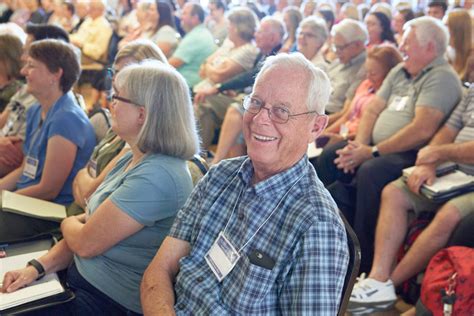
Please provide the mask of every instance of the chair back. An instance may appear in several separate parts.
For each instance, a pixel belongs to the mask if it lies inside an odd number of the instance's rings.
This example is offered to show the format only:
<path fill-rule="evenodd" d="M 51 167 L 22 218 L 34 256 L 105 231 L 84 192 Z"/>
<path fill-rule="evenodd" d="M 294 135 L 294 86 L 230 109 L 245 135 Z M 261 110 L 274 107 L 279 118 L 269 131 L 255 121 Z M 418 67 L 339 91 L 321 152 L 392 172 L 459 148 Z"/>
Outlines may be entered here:
<path fill-rule="evenodd" d="M 355 233 L 346 219 L 342 213 L 343 212 L 338 212 L 343 221 L 345 226 L 347 237 L 349 252 L 350 256 L 349 260 L 348 267 L 344 281 L 343 290 L 341 297 L 341 300 L 339 308 L 338 316 L 344 316 L 346 312 L 347 307 L 357 276 L 358 276 L 361 258 L 361 253 L 360 244 L 358 239 Z"/>

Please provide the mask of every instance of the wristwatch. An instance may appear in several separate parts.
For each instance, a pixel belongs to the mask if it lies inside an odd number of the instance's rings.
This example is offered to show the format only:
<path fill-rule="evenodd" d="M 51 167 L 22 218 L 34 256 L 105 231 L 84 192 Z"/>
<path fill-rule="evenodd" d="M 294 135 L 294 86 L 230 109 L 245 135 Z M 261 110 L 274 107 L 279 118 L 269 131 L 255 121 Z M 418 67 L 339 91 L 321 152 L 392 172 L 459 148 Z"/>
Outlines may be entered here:
<path fill-rule="evenodd" d="M 40 262 L 35 259 L 33 259 L 27 263 L 27 267 L 29 266 L 33 266 L 37 271 L 38 273 L 38 277 L 35 279 L 38 280 L 39 280 L 45 276 L 45 272 L 44 268 Z"/>
<path fill-rule="evenodd" d="M 379 157 L 380 155 L 379 151 L 378 150 L 377 146 L 373 146 L 372 148 L 372 152 L 371 152 L 373 157 L 376 158 L 374 157 Z"/>

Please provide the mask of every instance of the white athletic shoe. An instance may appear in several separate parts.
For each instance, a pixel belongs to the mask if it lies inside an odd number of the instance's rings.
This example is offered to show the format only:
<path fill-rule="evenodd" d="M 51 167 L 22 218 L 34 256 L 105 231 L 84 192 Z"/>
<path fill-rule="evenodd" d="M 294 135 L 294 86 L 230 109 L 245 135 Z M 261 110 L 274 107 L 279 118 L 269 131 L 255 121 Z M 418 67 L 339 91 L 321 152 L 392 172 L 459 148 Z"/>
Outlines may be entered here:
<path fill-rule="evenodd" d="M 350 298 L 347 311 L 357 315 L 361 315 L 374 312 L 388 309 L 395 303 L 397 298 L 395 293 L 395 289 L 391 280 L 385 282 L 381 282 L 371 278 L 365 278 L 365 274 L 362 274 L 355 285 Z"/>

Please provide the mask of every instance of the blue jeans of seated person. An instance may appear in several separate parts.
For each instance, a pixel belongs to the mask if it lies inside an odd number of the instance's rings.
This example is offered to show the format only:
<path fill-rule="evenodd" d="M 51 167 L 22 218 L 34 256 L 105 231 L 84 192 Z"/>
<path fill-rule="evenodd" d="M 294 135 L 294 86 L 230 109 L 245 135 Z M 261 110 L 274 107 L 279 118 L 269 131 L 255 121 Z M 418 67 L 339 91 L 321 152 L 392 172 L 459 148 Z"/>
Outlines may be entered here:
<path fill-rule="evenodd" d="M 78 271 L 74 263 L 68 268 L 67 275 L 67 281 L 69 286 L 73 291 L 76 297 L 70 302 L 26 314 L 29 316 L 53 316 L 62 315 L 93 316 L 100 315 L 129 316 L 140 315 L 123 307 L 97 289 L 83 278 Z"/>

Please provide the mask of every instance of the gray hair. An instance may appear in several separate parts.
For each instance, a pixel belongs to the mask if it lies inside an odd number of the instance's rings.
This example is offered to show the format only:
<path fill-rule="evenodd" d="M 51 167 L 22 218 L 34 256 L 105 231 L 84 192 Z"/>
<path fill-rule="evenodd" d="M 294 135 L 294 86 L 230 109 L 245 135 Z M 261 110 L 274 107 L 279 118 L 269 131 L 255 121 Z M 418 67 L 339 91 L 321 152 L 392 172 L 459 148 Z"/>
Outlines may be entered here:
<path fill-rule="evenodd" d="M 324 20 L 315 16 L 309 16 L 301 21 L 300 25 L 298 29 L 298 33 L 300 32 L 303 27 L 309 27 L 315 34 L 318 41 L 322 45 L 325 43 L 328 37 L 328 31 L 326 23 Z"/>
<path fill-rule="evenodd" d="M 268 23 L 271 25 L 272 31 L 279 35 L 280 41 L 286 36 L 286 27 L 282 20 L 272 16 L 265 16 L 260 22 L 260 24 L 265 23 L 263 22 Z"/>
<path fill-rule="evenodd" d="M 256 15 L 249 9 L 245 7 L 238 7 L 231 10 L 228 16 L 229 22 L 233 24 L 237 29 L 239 35 L 244 41 L 250 42 L 254 38 L 254 34 L 258 26 L 258 19 Z"/>
<path fill-rule="evenodd" d="M 161 62 L 149 60 L 127 66 L 118 73 L 115 83 L 119 89 L 123 89 L 131 100 L 145 107 L 146 115 L 145 122 L 138 137 L 137 146 L 143 153 L 159 153 L 188 160 L 199 151 L 199 140 L 196 127 L 195 119 L 188 86 L 184 78 L 172 67 Z"/>
<path fill-rule="evenodd" d="M 168 62 L 165 56 L 161 50 L 156 44 L 149 40 L 145 39 L 139 39 L 128 43 L 122 48 L 118 52 L 113 63 L 117 63 L 121 60 L 127 58 L 133 59 L 133 60 L 138 62 L 147 59 L 154 59 L 162 62 L 168 65 Z"/>
<path fill-rule="evenodd" d="M 449 32 L 446 26 L 439 20 L 432 17 L 427 16 L 421 17 L 406 22 L 403 28 L 404 31 L 408 31 L 411 27 L 415 32 L 416 37 L 419 44 L 424 47 L 430 42 L 434 42 L 436 47 L 437 57 L 441 56 L 445 54 L 449 40 Z"/>
<path fill-rule="evenodd" d="M 331 34 L 334 36 L 338 34 L 344 38 L 347 43 L 358 41 L 360 41 L 365 44 L 368 39 L 368 35 L 367 30 L 364 24 L 358 21 L 353 20 L 349 19 L 344 19 L 344 20 L 333 26 Z"/>
<path fill-rule="evenodd" d="M 315 111 L 319 114 L 324 114 L 326 105 L 327 105 L 331 91 L 331 84 L 329 79 L 325 72 L 319 68 L 314 66 L 311 62 L 306 59 L 302 54 L 297 52 L 290 54 L 283 53 L 273 56 L 267 57 L 260 71 L 257 75 L 255 82 L 258 82 L 263 74 L 267 71 L 275 67 L 288 69 L 294 72 L 301 73 L 301 82 L 307 82 L 307 100 L 306 105 L 309 111 Z"/>

